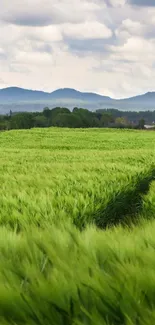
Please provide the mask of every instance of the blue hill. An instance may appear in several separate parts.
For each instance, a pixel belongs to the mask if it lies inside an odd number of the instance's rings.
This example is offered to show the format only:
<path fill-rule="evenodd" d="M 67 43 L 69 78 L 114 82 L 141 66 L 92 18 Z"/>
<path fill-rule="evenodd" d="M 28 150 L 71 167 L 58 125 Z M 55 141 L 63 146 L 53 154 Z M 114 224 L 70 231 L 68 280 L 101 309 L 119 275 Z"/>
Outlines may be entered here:
<path fill-rule="evenodd" d="M 71 109 L 76 106 L 86 108 L 92 110 L 103 108 L 115 108 L 125 110 L 155 110 L 155 92 L 150 92 L 137 96 L 118 100 L 105 96 L 90 92 L 81 92 L 70 88 L 66 88 L 58 89 L 50 93 L 42 91 L 32 90 L 25 89 L 16 87 L 8 87 L 0 90 L 0 113 L 8 112 L 11 108 L 13 111 L 18 110 L 22 110 L 33 111 L 42 110 L 45 106 L 49 106 L 51 108 L 57 106 L 65 106 Z"/>

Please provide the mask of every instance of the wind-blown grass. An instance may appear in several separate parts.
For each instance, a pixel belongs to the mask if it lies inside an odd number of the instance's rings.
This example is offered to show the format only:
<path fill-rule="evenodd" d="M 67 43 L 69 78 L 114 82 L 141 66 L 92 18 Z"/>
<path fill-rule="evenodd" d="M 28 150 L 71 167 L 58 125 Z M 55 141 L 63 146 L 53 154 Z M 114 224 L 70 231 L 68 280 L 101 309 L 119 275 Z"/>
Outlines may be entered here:
<path fill-rule="evenodd" d="M 135 325 L 154 324 L 155 313 L 154 304 L 155 280 L 154 276 L 155 222 L 146 220 L 154 217 L 154 195 L 155 151 L 154 132 L 97 129 L 89 130 L 74 130 L 54 128 L 4 132 L 0 134 L 0 284 L 0 324 L 29 325 L 33 324 L 56 325 L 86 324 Z M 137 220 L 138 224 L 134 228 L 131 223 Z M 121 223 L 127 227 L 113 227 Z"/>
<path fill-rule="evenodd" d="M 154 273 L 155 261 L 154 257 L 155 249 L 155 222 L 147 223 L 143 222 L 143 225 L 131 230 L 117 228 L 104 232 L 91 228 L 86 230 L 82 233 L 70 226 L 50 227 L 43 232 L 33 228 L 27 233 L 18 235 L 2 228 L 0 232 L 0 251 L 1 255 L 0 264 L 0 323 L 17 324 L 86 324 L 154 324 L 155 292 L 155 277 Z"/>
<path fill-rule="evenodd" d="M 145 151 L 136 149 L 137 143 L 142 147 L 141 138 L 141 132 L 121 131 L 101 130 L 75 131 L 54 129 L 36 130 L 26 131 L 13 131 L 1 134 L 0 141 L 1 158 L 0 165 L 0 203 L 1 207 L 0 220 L 1 225 L 9 224 L 20 229 L 27 226 L 27 224 L 35 224 L 39 226 L 43 226 L 46 220 L 51 224 L 69 219 L 81 229 L 89 223 L 96 222 L 99 226 L 104 227 L 110 223 L 109 217 L 112 223 L 119 218 L 130 209 L 134 198 L 137 204 L 136 193 L 139 195 L 139 190 L 135 190 L 138 182 L 137 175 L 142 178 L 147 174 L 154 157 L 149 148 Z M 128 146 L 126 150 L 122 149 L 124 145 Z M 152 135 L 149 131 L 149 141 Z M 109 147 L 107 152 L 107 142 Z M 132 145 L 133 149 L 128 149 Z M 115 147 L 119 147 L 118 151 Z"/>

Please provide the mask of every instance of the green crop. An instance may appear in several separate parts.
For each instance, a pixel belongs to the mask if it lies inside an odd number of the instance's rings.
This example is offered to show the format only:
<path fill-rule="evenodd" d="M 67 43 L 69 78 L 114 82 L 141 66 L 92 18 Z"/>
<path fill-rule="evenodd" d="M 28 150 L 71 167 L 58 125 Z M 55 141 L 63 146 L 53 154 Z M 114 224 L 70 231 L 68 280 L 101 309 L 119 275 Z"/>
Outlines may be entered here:
<path fill-rule="evenodd" d="M 29 325 L 33 324 L 52 325 L 80 325 L 84 324 L 93 325 L 135 325 L 154 324 L 155 312 L 155 277 L 154 273 L 155 259 L 155 224 L 154 220 L 155 210 L 155 188 L 154 184 L 155 172 L 155 133 L 151 131 L 115 130 L 109 129 L 66 129 L 50 128 L 3 132 L 0 133 L 0 288 L 0 324 Z"/>

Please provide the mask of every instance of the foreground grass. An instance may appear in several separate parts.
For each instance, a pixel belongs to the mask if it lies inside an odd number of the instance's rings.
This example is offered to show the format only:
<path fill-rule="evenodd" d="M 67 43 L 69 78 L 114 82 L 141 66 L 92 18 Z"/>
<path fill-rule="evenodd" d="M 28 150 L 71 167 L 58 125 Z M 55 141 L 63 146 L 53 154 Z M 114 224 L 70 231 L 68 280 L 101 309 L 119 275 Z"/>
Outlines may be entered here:
<path fill-rule="evenodd" d="M 141 324 L 154 324 L 155 318 L 155 261 L 154 257 L 155 251 L 155 222 L 144 222 L 136 228 L 128 230 L 119 227 L 105 232 L 90 228 L 81 233 L 72 226 L 49 227 L 43 232 L 33 228 L 23 234 L 18 235 L 2 228 L 0 232 L 0 324 L 55 324 Z"/>
<path fill-rule="evenodd" d="M 121 130 L 84 130 L 36 129 L 28 131 L 11 131 L 0 134 L 0 269 L 0 324 L 25 325 L 37 324 L 54 325 L 92 324 L 123 325 L 135 325 L 154 324 L 155 318 L 155 277 L 154 273 L 155 257 L 155 224 L 153 220 L 155 211 L 155 189 L 154 185 L 155 165 L 155 133 Z M 130 225 L 137 220 L 136 228 Z"/>

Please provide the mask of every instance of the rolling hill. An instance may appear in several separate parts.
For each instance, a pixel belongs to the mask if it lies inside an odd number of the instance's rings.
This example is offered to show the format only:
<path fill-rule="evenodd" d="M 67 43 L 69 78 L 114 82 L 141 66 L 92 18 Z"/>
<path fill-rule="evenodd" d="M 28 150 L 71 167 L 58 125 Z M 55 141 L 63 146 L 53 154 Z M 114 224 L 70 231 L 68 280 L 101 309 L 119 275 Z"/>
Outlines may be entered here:
<path fill-rule="evenodd" d="M 121 99 L 114 99 L 107 96 L 100 95 L 95 93 L 87 92 L 81 92 L 74 89 L 66 88 L 56 90 L 50 93 L 47 92 L 30 90 L 16 87 L 8 87 L 0 90 L 0 113 L 7 113 L 10 109 L 13 111 L 37 111 L 41 110 L 46 106 L 52 108 L 56 106 L 65 106 L 71 109 L 76 106 L 86 108 L 91 110 L 95 110 L 101 108 L 115 108 L 123 110 L 155 110 L 155 92 L 149 92 L 145 94 L 129 98 Z"/>

